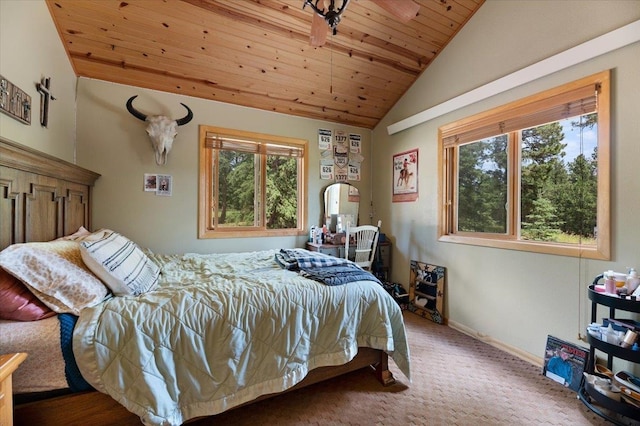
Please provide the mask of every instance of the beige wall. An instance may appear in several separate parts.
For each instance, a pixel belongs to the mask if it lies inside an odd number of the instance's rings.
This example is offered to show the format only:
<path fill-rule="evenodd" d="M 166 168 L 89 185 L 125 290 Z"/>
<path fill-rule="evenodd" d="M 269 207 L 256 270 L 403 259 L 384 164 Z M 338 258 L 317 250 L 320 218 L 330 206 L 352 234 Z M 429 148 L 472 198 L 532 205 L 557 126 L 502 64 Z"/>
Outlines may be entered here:
<path fill-rule="evenodd" d="M 0 112 L 0 136 L 55 156 L 70 162 L 74 162 L 75 135 L 75 87 L 77 79 L 65 52 L 46 5 L 43 1 L 0 0 L 0 74 L 31 96 L 32 106 L 32 117 L 30 125 L 26 125 Z M 56 100 L 50 103 L 48 128 L 40 126 L 40 95 L 36 89 L 36 83 L 40 82 L 42 77 L 51 77 L 51 90 Z"/>
<path fill-rule="evenodd" d="M 446 315 L 453 326 L 534 357 L 541 357 L 548 333 L 574 342 L 590 320 L 590 303 L 586 296 L 586 287 L 596 275 L 607 269 L 625 271 L 628 266 L 640 267 L 640 228 L 637 213 L 640 209 L 640 179 L 637 172 L 640 159 L 638 104 L 640 97 L 640 43 L 636 43 L 540 79 L 390 136 L 387 132 L 387 126 L 553 55 L 640 19 L 640 1 L 498 1 L 488 0 L 451 43 L 374 130 L 374 169 L 383 171 L 374 177 L 373 187 L 388 186 L 391 178 L 390 162 L 392 154 L 419 147 L 419 200 L 412 203 L 392 203 L 390 191 L 374 192 L 374 206 L 382 221 L 392 225 L 388 232 L 394 240 L 393 278 L 406 285 L 409 279 L 409 261 L 413 259 L 442 265 L 447 268 Z M 613 68 L 611 212 L 613 260 L 606 262 L 437 242 L 437 130 L 439 126 L 490 108 L 604 70 Z M 603 310 L 598 317 L 608 316 Z"/>
<path fill-rule="evenodd" d="M 368 215 L 371 196 L 370 179 L 370 130 L 301 118 L 209 101 L 88 79 L 80 78 L 78 85 L 78 106 L 77 121 L 78 159 L 80 164 L 103 175 L 96 184 L 93 220 L 94 228 L 109 227 L 123 233 L 142 245 L 161 253 L 247 251 L 287 247 L 303 247 L 309 233 L 299 237 L 220 239 L 201 240 L 197 237 L 198 152 L 198 124 L 204 124 L 309 140 L 309 224 L 321 225 L 321 194 L 329 181 L 319 180 L 318 128 L 326 128 L 361 134 L 365 160 L 362 169 L 363 180 L 352 183 L 360 189 L 362 195 L 360 219 L 362 223 L 371 223 Z M 178 128 L 178 134 L 165 166 L 156 165 L 151 144 L 145 131 L 145 124 L 128 113 L 125 107 L 127 99 L 134 95 L 139 95 L 135 102 L 136 109 L 149 114 L 162 114 L 175 118 L 183 117 L 186 111 L 179 103 L 185 103 L 193 110 L 194 118 L 191 123 Z M 165 173 L 173 176 L 173 195 L 165 198 L 143 190 L 143 173 Z"/>

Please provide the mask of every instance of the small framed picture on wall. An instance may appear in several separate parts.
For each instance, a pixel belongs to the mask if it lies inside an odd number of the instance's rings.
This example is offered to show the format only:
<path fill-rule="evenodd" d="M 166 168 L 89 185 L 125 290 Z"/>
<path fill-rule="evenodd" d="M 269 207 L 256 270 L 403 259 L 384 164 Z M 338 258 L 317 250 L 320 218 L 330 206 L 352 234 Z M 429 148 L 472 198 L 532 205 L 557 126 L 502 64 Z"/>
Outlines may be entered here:
<path fill-rule="evenodd" d="M 157 175 L 157 186 L 156 195 L 167 196 L 172 196 L 172 175 Z"/>
<path fill-rule="evenodd" d="M 416 201 L 418 197 L 418 149 L 414 149 L 393 155 L 393 193 L 392 202 L 398 202 Z"/>

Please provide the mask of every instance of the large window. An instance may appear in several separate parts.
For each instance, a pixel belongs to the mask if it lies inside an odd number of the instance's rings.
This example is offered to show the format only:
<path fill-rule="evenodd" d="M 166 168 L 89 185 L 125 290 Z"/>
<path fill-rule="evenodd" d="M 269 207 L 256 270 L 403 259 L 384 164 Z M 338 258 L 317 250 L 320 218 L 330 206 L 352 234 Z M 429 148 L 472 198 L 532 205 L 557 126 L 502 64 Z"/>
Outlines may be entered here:
<path fill-rule="evenodd" d="M 304 219 L 306 215 L 306 163 L 307 141 L 296 139 L 200 125 L 199 238 L 299 235 L 304 232 Z"/>
<path fill-rule="evenodd" d="M 439 240 L 444 241 L 598 259 L 610 259 L 609 175 L 609 71 L 597 74 L 444 126 L 439 129 L 440 189 Z"/>

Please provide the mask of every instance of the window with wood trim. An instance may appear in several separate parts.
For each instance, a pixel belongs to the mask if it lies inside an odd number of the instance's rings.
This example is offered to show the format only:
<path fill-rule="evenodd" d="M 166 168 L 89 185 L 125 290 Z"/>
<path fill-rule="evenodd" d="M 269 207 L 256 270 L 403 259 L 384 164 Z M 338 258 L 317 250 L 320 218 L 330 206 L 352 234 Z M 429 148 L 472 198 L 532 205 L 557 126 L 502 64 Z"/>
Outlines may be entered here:
<path fill-rule="evenodd" d="M 224 238 L 298 235 L 304 233 L 306 213 L 306 190 L 307 184 L 306 167 L 307 141 L 298 139 L 200 125 L 199 148 L 200 161 L 199 170 L 199 238 Z"/>
<path fill-rule="evenodd" d="M 610 169 L 610 71 L 599 73 L 491 110 L 442 126 L 439 130 L 440 183 L 439 240 L 450 242 L 597 259 L 610 259 L 610 211 L 609 207 Z"/>

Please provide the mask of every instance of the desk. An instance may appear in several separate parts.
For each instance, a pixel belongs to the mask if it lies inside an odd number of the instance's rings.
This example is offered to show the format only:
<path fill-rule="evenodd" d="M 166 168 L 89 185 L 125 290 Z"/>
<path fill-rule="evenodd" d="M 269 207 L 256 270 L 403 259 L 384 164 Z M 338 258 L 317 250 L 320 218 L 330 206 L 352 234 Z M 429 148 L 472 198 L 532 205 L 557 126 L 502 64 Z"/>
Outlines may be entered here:
<path fill-rule="evenodd" d="M 374 274 L 384 281 L 390 280 L 391 272 L 391 254 L 392 244 L 388 240 L 383 242 L 378 242 L 378 249 L 374 260 L 373 269 Z M 323 253 L 331 256 L 345 258 L 344 254 L 345 248 L 344 244 L 339 245 L 333 244 L 325 244 L 306 242 L 306 250 Z M 355 250 L 355 246 L 351 246 L 350 249 Z M 376 266 L 378 260 L 380 265 Z"/>

